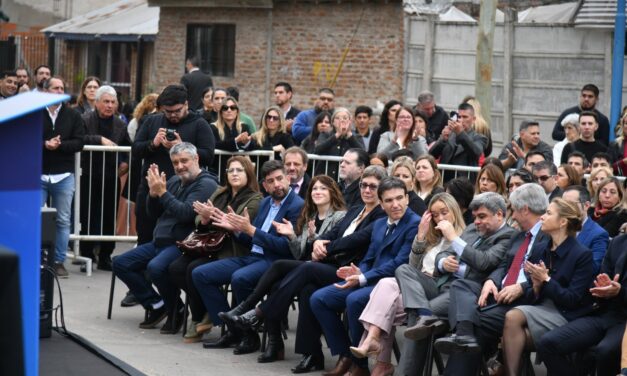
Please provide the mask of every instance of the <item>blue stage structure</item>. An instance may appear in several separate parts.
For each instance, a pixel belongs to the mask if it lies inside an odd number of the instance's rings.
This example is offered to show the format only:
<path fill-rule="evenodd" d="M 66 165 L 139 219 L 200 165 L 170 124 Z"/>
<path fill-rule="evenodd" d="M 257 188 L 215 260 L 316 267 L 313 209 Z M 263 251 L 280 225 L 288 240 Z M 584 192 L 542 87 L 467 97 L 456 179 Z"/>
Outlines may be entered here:
<path fill-rule="evenodd" d="M 29 92 L 0 101 L 0 170 L 2 174 L 0 181 L 0 246 L 16 252 L 19 257 L 19 268 L 20 274 L 24 368 L 26 376 L 38 376 L 39 340 L 40 259 L 41 239 L 41 194 L 42 136 L 44 107 L 68 100 L 70 96 L 33 92 Z"/>

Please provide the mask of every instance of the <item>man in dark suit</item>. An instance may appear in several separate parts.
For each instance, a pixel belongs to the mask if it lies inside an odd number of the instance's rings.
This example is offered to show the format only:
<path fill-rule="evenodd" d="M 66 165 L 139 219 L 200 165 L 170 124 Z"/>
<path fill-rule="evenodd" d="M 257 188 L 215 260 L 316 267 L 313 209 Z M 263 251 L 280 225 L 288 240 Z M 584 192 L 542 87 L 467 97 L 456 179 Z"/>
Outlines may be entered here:
<path fill-rule="evenodd" d="M 444 327 L 444 323 L 439 318 L 447 316 L 449 301 L 449 290 L 451 283 L 457 279 L 466 279 L 480 283 L 499 265 L 508 249 L 510 239 L 517 232 L 506 224 L 507 205 L 503 197 L 497 193 L 487 192 L 476 196 L 469 206 L 474 218 L 474 223 L 467 227 L 459 237 L 451 223 L 445 220 L 439 222 L 438 227 L 447 240 L 453 245 L 436 256 L 434 277 L 438 279 L 435 284 L 433 278 L 422 272 L 422 263 L 425 252 L 420 252 L 420 241 L 417 236 L 413 246 L 409 264 L 400 266 L 395 272 L 403 297 L 403 303 L 408 316 L 408 328 L 404 334 L 406 338 L 399 366 L 403 375 L 421 375 L 425 364 L 428 343 L 426 339 L 437 327 Z"/>
<path fill-rule="evenodd" d="M 318 289 L 340 281 L 336 273 L 338 268 L 360 262 L 369 246 L 374 222 L 378 219 L 386 216 L 380 205 L 376 191 L 382 179 L 388 175 L 381 166 L 370 166 L 364 170 L 361 180 L 361 196 L 365 204 L 353 206 L 339 223 L 330 230 L 320 236 L 314 243 L 310 262 L 305 262 L 287 274 L 278 284 L 278 288 L 262 303 L 252 310 L 252 306 L 237 307 L 223 316 L 241 324 L 245 322 L 250 328 L 263 319 L 267 327 L 274 328 L 286 314 L 293 301 L 294 296 L 298 296 L 299 308 L 298 322 L 295 341 L 295 352 L 302 355 L 302 360 L 291 371 L 295 373 L 305 373 L 315 369 L 320 370 L 324 368 L 324 358 L 320 339 L 322 331 L 310 307 L 310 297 Z M 244 314 L 249 308 L 253 311 Z"/>
<path fill-rule="evenodd" d="M 179 82 L 186 87 L 188 94 L 188 101 L 190 110 L 196 111 L 197 110 L 202 109 L 202 93 L 204 89 L 213 86 L 212 80 L 209 75 L 204 73 L 199 69 L 200 63 L 198 57 L 191 57 L 186 60 L 186 69 L 188 73 L 182 76 Z"/>
<path fill-rule="evenodd" d="M 479 158 L 483 152 L 488 141 L 486 137 L 473 131 L 473 126 L 475 119 L 474 109 L 471 104 L 463 103 L 458 106 L 459 117 L 456 121 L 452 120 L 448 120 L 448 125 L 443 129 L 439 138 L 429 151 L 436 159 L 439 158 L 440 163 L 465 166 L 478 166 Z M 455 177 L 455 171 L 448 171 L 443 174 L 445 182 Z M 469 179 L 474 182 L 474 176 Z"/>
<path fill-rule="evenodd" d="M 584 186 L 570 186 L 565 189 L 562 197 L 567 201 L 577 204 L 582 212 L 583 216 L 583 225 L 581 230 L 577 235 L 577 241 L 585 247 L 589 248 L 592 252 L 593 261 L 595 265 L 594 269 L 596 274 L 600 267 L 606 252 L 609 241 L 609 233 L 593 220 L 588 217 L 587 212 L 591 205 L 590 200 L 590 195 Z"/>
<path fill-rule="evenodd" d="M 369 157 L 365 150 L 356 148 L 351 148 L 344 154 L 339 166 L 339 173 L 340 185 L 346 206 L 350 209 L 353 205 L 362 204 L 359 185 L 360 183 L 360 177 L 365 168 L 369 165 Z"/>
<path fill-rule="evenodd" d="M 331 376 L 343 375 L 350 369 L 351 375 L 359 375 L 368 374 L 367 359 L 351 359 L 349 347 L 358 345 L 364 329 L 358 318 L 369 300 L 369 295 L 377 282 L 382 278 L 393 276 L 397 267 L 407 262 L 420 217 L 407 208 L 408 199 L 406 186 L 399 178 L 385 178 L 378 187 L 378 194 L 381 204 L 388 217 L 375 221 L 368 251 L 358 267 L 353 264 L 338 269 L 337 274 L 345 282 L 331 285 L 316 291 L 310 299 L 311 308 L 321 326 L 333 355 L 341 355 L 334 370 L 324 375 Z M 344 328 L 339 314 L 346 310 L 347 314 L 350 339 Z"/>
<path fill-rule="evenodd" d="M 604 258 L 601 270 L 594 283 L 595 287 L 590 290 L 592 294 L 596 299 L 599 307 L 593 315 L 581 317 L 545 334 L 537 344 L 537 353 L 543 360 L 550 375 L 568 375 L 583 374 L 581 366 L 585 367 L 585 374 L 595 374 L 589 364 L 574 364 L 570 355 L 577 352 L 584 351 L 592 347 L 596 358 L 596 375 L 615 375 L 620 372 L 621 343 L 627 318 L 627 300 L 624 287 L 627 282 L 627 235 L 620 235 L 612 240 Z"/>
<path fill-rule="evenodd" d="M 561 197 L 563 192 L 561 188 L 557 184 L 557 168 L 552 162 L 548 161 L 542 161 L 535 164 L 532 169 L 532 174 L 535 180 L 544 190 L 546 196 L 549 202 L 553 199 L 557 197 Z"/>
<path fill-rule="evenodd" d="M 221 287 L 230 282 L 237 301 L 242 303 L 253 290 L 258 280 L 274 261 L 278 259 L 293 258 L 289 246 L 288 239 L 278 234 L 272 225 L 272 221 L 282 222 L 286 218 L 295 225 L 304 201 L 289 187 L 289 180 L 285 172 L 283 164 L 277 160 L 271 160 L 264 163 L 261 171 L 264 187 L 269 194 L 260 203 L 258 213 L 252 222 L 246 211 L 241 216 L 231 211 L 224 213 L 216 211 L 213 223 L 234 233 L 241 243 L 251 245 L 251 253 L 246 256 L 229 258 L 206 264 L 196 268 L 192 273 L 192 279 L 202 298 L 213 324 L 219 326 L 222 322 L 217 313 L 229 311 L 229 304 Z M 244 333 L 230 325 L 227 332 L 218 341 L 204 344 L 206 348 L 223 348 L 238 344 L 234 351 L 235 354 L 244 354 L 256 351 L 260 345 L 259 335 L 250 329 Z"/>
<path fill-rule="evenodd" d="M 297 146 L 293 146 L 284 151 L 282 158 L 285 166 L 287 176 L 290 180 L 290 186 L 299 196 L 305 200 L 309 184 L 311 179 L 309 175 L 306 173 L 308 165 L 308 156 L 304 149 Z"/>
<path fill-rule="evenodd" d="M 81 151 L 84 144 L 85 126 L 80 114 L 63 102 L 57 105 L 49 106 L 43 111 L 43 157 L 41 182 L 42 186 L 42 206 L 52 197 L 52 207 L 57 208 L 56 227 L 56 238 L 54 268 L 58 277 L 67 279 L 69 275 L 63 264 L 65 260 L 69 241 L 75 181 L 74 171 L 75 153 Z M 55 94 L 64 94 L 64 80 L 59 77 L 51 77 L 43 82 L 44 91 Z"/>
<path fill-rule="evenodd" d="M 490 347 L 496 343 L 501 335 L 507 310 L 518 305 L 530 303 L 529 298 L 532 285 L 530 278 L 522 267 L 524 260 L 531 258 L 538 259 L 550 242 L 550 237 L 540 231 L 542 223 L 540 219 L 549 204 L 542 187 L 534 183 L 526 183 L 511 194 L 510 199 L 512 210 L 512 218 L 517 221 L 522 231 L 512 238 L 505 257 L 484 283 L 465 279 L 458 279 L 451 285 L 449 311 L 449 326 L 455 330 L 455 335 L 436 340 L 435 347 L 441 353 L 451 354 L 444 375 L 476 375 L 481 358 L 481 351 L 488 352 Z"/>

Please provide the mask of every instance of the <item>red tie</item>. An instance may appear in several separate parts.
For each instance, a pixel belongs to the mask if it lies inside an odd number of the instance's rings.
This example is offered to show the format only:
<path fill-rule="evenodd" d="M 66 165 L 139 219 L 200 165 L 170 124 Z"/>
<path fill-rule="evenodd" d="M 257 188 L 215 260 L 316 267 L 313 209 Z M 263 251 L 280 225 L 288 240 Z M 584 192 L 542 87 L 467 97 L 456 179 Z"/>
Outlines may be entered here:
<path fill-rule="evenodd" d="M 511 264 L 504 282 L 502 287 L 506 287 L 516 283 L 522 264 L 524 257 L 526 253 L 531 240 L 532 236 L 531 232 L 527 232 L 525 238 L 525 239 L 519 248 Z"/>

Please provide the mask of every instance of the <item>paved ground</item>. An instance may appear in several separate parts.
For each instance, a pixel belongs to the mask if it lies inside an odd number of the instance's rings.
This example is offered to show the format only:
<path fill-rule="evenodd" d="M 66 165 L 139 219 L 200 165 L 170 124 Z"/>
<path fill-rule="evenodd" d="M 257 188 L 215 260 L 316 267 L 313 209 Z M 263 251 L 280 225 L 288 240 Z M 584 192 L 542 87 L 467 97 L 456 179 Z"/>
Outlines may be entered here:
<path fill-rule="evenodd" d="M 150 376 L 201 375 L 292 375 L 290 368 L 294 366 L 301 357 L 293 352 L 294 329 L 287 331 L 288 339 L 286 343 L 286 360 L 267 364 L 256 363 L 258 353 L 238 356 L 232 354 L 232 349 L 216 350 L 204 350 L 201 344 L 183 344 L 181 335 L 161 335 L 158 330 L 143 330 L 138 328 L 138 323 L 143 320 L 143 309 L 138 306 L 130 308 L 122 308 L 119 304 L 127 290 L 125 285 L 118 280 L 116 284 L 112 320 L 106 319 L 111 273 L 97 270 L 89 278 L 79 271 L 79 266 L 71 265 L 69 259 L 65 264 L 70 274 L 69 279 L 61 280 L 66 325 L 67 329 L 84 337 L 101 348 Z M 326 369 L 331 369 L 336 362 L 325 347 Z M 290 311 L 290 325 L 294 328 L 296 321 L 296 312 Z M 219 328 L 213 330 L 209 337 L 217 338 L 220 332 Z M 545 375 L 543 367 L 536 367 L 536 375 Z M 55 301 L 58 301 L 58 294 L 55 290 Z M 319 371 L 311 375 L 320 375 Z"/>

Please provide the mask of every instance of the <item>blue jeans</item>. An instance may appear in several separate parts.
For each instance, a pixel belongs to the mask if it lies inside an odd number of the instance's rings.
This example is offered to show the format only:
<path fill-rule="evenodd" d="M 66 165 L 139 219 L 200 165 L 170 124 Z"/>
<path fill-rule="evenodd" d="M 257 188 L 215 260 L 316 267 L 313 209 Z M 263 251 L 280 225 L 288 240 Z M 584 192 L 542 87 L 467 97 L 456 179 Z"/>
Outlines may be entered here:
<path fill-rule="evenodd" d="M 42 206 L 46 203 L 49 197 L 52 197 L 51 207 L 57 209 L 56 222 L 56 234 L 55 257 L 55 262 L 62 263 L 65 261 L 69 241 L 72 213 L 72 201 L 75 189 L 75 179 L 74 174 L 69 174 L 71 175 L 56 183 L 41 181 L 42 187 Z"/>
<path fill-rule="evenodd" d="M 168 269 L 169 265 L 181 255 L 180 250 L 174 245 L 163 248 L 157 248 L 152 241 L 141 245 L 113 258 L 112 263 L 112 267 L 114 274 L 124 282 L 144 308 L 151 309 L 153 303 L 158 303 L 162 298 L 169 313 L 175 308 L 179 292 L 178 288 L 173 284 L 169 277 Z M 146 280 L 144 273 L 147 269 L 151 281 Z M 161 295 L 152 288 L 152 282 L 157 287 Z"/>

